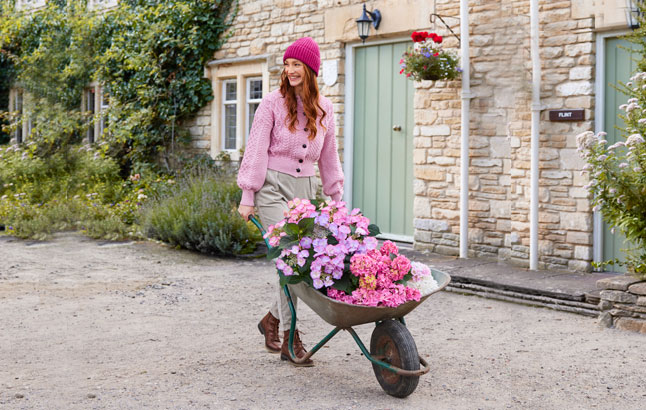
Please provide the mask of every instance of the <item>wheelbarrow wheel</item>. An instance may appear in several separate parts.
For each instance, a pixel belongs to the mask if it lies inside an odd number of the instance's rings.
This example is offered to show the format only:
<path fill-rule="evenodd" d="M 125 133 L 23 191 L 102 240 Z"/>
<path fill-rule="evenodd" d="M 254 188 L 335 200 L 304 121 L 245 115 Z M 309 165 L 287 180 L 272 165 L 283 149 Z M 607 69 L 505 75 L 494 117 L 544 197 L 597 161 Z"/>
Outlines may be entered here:
<path fill-rule="evenodd" d="M 371 355 L 377 359 L 405 370 L 420 370 L 420 363 L 418 353 L 413 337 L 405 326 L 397 320 L 386 320 L 376 326 L 371 336 L 370 351 Z M 419 376 L 401 376 L 373 362 L 373 369 L 376 377 L 383 390 L 394 397 L 404 398 L 413 393 L 418 384 Z"/>

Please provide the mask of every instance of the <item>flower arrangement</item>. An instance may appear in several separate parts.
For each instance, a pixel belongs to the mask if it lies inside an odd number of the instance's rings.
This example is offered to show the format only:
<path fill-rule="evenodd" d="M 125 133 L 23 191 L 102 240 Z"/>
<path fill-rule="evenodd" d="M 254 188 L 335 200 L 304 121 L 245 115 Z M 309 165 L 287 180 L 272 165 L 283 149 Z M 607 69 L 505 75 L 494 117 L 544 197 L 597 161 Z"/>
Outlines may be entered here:
<path fill-rule="evenodd" d="M 435 33 L 421 32 L 413 32 L 411 37 L 415 44 L 404 53 L 400 62 L 401 69 L 399 74 L 404 74 L 409 78 L 416 81 L 426 80 L 455 79 L 462 71 L 458 66 L 458 57 L 451 52 L 447 51 L 442 48 L 442 44 L 443 38 Z"/>
<path fill-rule="evenodd" d="M 348 210 L 343 202 L 330 201 L 323 203 L 310 202 L 309 200 L 296 199 L 289 202 L 285 219 L 269 227 L 265 237 L 271 247 L 267 258 L 276 258 L 276 266 L 279 271 L 281 285 L 298 283 L 302 281 L 333 299 L 347 303 L 368 306 L 385 306 L 394 307 L 411 300 L 418 300 L 438 287 L 428 267 L 420 263 L 411 262 L 401 254 L 393 242 L 385 241 L 379 250 L 376 236 L 379 232 L 379 228 L 362 215 L 359 209 Z"/>
<path fill-rule="evenodd" d="M 626 139 L 607 146 L 606 133 L 602 132 L 596 135 L 590 131 L 577 135 L 578 152 L 587 163 L 583 168 L 582 173 L 590 173 L 590 181 L 585 187 L 591 195 L 595 211 L 600 211 L 605 219 L 612 227 L 612 233 L 617 227 L 632 245 L 626 247 L 626 262 L 616 260 L 605 262 L 600 265 L 609 264 L 627 265 L 628 272 L 646 278 L 646 201 L 646 144 L 644 136 L 646 132 L 646 72 L 637 72 L 625 86 L 627 93 L 633 97 L 618 108 L 623 111 L 626 124 L 624 131 Z"/>

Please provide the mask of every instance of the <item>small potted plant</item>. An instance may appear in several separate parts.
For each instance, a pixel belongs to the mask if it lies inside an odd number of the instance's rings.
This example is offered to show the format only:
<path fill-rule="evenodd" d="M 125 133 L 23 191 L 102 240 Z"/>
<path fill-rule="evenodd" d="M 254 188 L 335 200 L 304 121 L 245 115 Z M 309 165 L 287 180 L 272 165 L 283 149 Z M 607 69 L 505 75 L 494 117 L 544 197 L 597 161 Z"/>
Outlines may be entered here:
<path fill-rule="evenodd" d="M 457 78 L 462 71 L 458 66 L 458 58 L 454 53 L 447 51 L 442 48 L 442 37 L 435 33 L 421 32 L 413 32 L 411 37 L 415 44 L 404 53 L 400 62 L 401 70 L 399 72 L 414 81 L 429 80 L 439 80 L 443 79 L 450 80 Z"/>

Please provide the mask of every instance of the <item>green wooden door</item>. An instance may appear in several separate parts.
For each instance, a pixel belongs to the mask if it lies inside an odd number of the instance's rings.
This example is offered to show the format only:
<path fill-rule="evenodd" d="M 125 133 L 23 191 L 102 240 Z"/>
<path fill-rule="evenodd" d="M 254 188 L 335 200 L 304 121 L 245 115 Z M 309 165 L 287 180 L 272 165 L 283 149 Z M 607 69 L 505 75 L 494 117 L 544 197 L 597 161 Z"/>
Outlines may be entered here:
<path fill-rule="evenodd" d="M 604 126 L 607 136 L 608 146 L 624 139 L 620 128 L 624 128 L 624 121 L 618 116 L 620 112 L 618 107 L 626 102 L 629 97 L 614 88 L 619 82 L 626 83 L 634 72 L 636 68 L 636 63 L 628 49 L 636 47 L 626 40 L 618 38 L 607 38 L 605 42 L 605 75 L 604 82 L 605 86 L 604 93 Z M 629 247 L 624 236 L 618 233 L 613 234 L 604 220 L 603 225 L 603 260 L 615 259 L 626 260 L 621 250 Z M 625 268 L 617 266 L 610 266 L 606 269 L 625 273 Z"/>
<path fill-rule="evenodd" d="M 365 216 L 378 225 L 383 233 L 409 236 L 413 235 L 413 101 L 414 90 L 413 83 L 400 73 L 399 62 L 403 53 L 411 42 L 397 43 L 355 48 L 354 94 L 353 175 L 352 206 L 360 208 Z"/>

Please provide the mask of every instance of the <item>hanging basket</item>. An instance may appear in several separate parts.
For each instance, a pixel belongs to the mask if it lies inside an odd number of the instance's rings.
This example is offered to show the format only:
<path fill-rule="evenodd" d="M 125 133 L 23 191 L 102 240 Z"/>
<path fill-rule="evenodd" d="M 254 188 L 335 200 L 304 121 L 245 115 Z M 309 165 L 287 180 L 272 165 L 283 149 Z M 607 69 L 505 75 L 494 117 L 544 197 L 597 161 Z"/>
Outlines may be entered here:
<path fill-rule="evenodd" d="M 422 80 L 426 80 L 435 81 L 442 79 L 442 77 L 436 74 L 425 74 L 421 76 Z"/>

